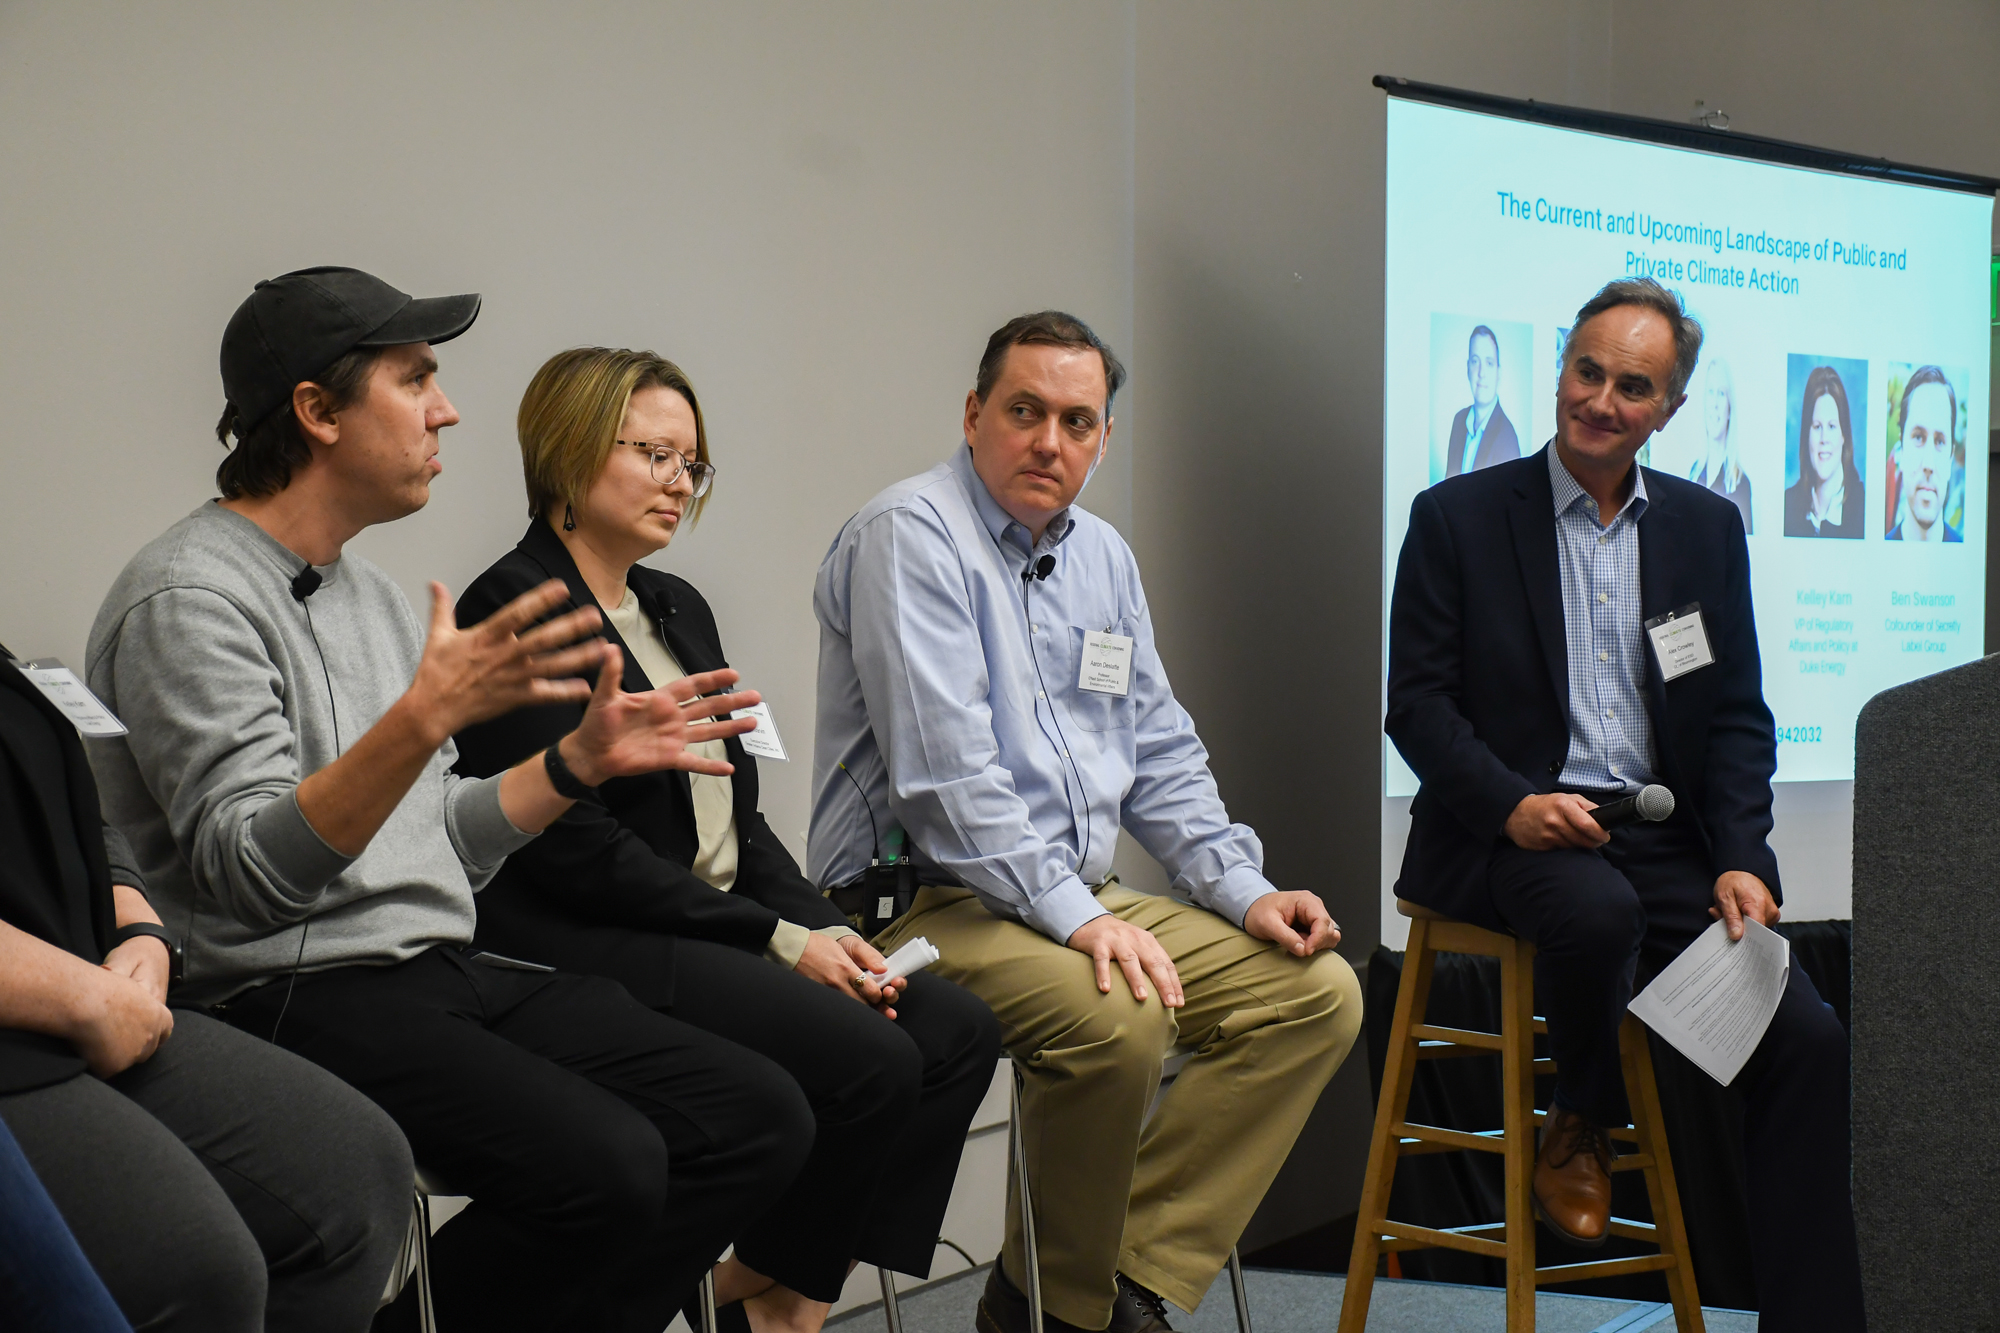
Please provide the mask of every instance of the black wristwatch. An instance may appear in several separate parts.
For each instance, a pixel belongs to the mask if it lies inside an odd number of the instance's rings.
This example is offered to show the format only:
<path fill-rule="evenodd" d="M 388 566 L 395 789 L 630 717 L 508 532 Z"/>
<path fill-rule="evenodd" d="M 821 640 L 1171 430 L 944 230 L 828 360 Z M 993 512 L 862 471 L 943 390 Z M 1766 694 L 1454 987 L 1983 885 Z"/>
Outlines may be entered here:
<path fill-rule="evenodd" d="M 114 949 L 132 939 L 140 937 L 151 937 L 160 940 L 167 948 L 170 958 L 170 984 L 179 984 L 183 979 L 184 960 L 182 948 L 163 926 L 149 922 L 137 922 L 119 928 L 113 935 L 111 947 Z"/>
<path fill-rule="evenodd" d="M 571 770 L 561 755 L 558 744 L 549 746 L 544 752 L 544 766 L 553 787 L 560 796 L 573 800 L 583 800 L 595 794 L 597 789 L 583 783 Z"/>

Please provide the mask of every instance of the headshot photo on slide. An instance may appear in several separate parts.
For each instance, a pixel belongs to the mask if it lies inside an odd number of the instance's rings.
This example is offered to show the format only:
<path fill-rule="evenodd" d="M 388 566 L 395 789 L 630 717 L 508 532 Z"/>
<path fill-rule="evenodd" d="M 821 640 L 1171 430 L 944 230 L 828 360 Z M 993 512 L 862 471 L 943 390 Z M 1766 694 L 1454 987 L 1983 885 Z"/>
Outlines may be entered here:
<path fill-rule="evenodd" d="M 1888 365 L 1886 388 L 1884 500 L 1886 541 L 1962 543 L 1966 501 L 1964 451 L 1968 406 L 1966 391 L 1969 376 L 1964 368 L 1895 362 Z"/>
<path fill-rule="evenodd" d="M 1792 353 L 1788 358 L 1784 532 L 1787 537 L 1862 539 L 1866 526 L 1865 478 L 1867 474 L 1865 435 L 1868 376 L 1866 360 Z"/>
<path fill-rule="evenodd" d="M 1430 483 L 1523 457 L 1540 446 L 1532 424 L 1532 325 L 1488 317 L 1433 312 L 1431 317 L 1430 420 Z"/>

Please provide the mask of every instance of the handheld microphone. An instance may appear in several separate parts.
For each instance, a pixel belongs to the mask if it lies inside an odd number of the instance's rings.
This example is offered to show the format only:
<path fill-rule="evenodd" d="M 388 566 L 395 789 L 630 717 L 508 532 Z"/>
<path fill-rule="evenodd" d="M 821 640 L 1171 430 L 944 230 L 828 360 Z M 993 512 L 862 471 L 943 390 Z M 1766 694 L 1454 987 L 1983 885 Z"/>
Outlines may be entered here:
<path fill-rule="evenodd" d="M 1590 813 L 1600 827 L 1607 830 L 1641 821 L 1657 822 L 1666 820 L 1675 810 L 1675 797 L 1669 789 L 1659 784 L 1649 784 L 1636 793 L 1605 805 L 1597 806 Z"/>
<path fill-rule="evenodd" d="M 319 587 L 323 580 L 319 572 L 309 565 L 290 581 L 290 591 L 295 600 L 303 604 Z"/>
<path fill-rule="evenodd" d="M 1023 570 L 1022 577 L 1024 581 L 1030 580 L 1043 581 L 1055 570 L 1056 561 L 1052 554 L 1045 554 Z"/>

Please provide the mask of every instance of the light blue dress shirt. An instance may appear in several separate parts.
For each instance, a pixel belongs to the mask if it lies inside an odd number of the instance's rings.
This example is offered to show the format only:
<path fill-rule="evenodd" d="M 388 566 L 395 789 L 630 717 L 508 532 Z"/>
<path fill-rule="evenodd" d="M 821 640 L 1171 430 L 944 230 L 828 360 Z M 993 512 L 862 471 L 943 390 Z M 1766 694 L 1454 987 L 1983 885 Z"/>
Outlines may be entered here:
<path fill-rule="evenodd" d="M 1635 790 L 1653 781 L 1656 770 L 1654 738 L 1643 695 L 1646 647 L 1642 624 L 1638 522 L 1649 504 L 1641 469 L 1634 467 L 1634 492 L 1608 525 L 1601 523 L 1599 507 L 1564 467 L 1552 442 L 1546 450 L 1553 493 L 1565 627 L 1569 692 L 1569 750 L 1560 778 L 1562 785 L 1595 791 Z"/>
<path fill-rule="evenodd" d="M 1092 891 L 1109 876 L 1121 824 L 1166 869 L 1178 891 L 1239 925 L 1250 904 L 1273 888 L 1262 875 L 1262 846 L 1250 828 L 1229 821 L 1190 716 L 1176 703 L 1160 660 L 1134 555 L 1113 527 L 1075 505 L 1055 516 L 1038 544 L 991 499 L 963 445 L 943 464 L 885 490 L 845 524 L 820 567 L 813 598 L 821 636 L 808 872 L 822 887 L 847 883 L 870 865 L 872 832 L 897 822 L 924 860 L 973 891 L 997 915 L 1022 921 L 1059 942 L 1103 912 Z M 1133 638 L 1129 695 L 1122 697 L 1078 689 L 1084 635 L 1105 630 Z M 1046 554 L 1056 562 L 1046 581 L 1025 581 L 1022 573 Z"/>

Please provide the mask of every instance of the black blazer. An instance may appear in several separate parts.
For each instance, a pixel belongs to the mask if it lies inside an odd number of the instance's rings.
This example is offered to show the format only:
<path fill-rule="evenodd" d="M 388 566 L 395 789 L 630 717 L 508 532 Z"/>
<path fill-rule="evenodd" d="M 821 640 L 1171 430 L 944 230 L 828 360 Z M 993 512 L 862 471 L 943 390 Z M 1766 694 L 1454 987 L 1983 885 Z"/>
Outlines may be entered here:
<path fill-rule="evenodd" d="M 55 765 L 45 737 L 34 743 L 10 725 L 0 725 L 0 863 L 0 920 L 95 964 L 103 960 L 116 929 L 111 873 L 97 789 L 74 725 L 10 664 L 0 647 L 0 688 L 27 700 L 54 738 Z M 87 1066 L 71 1044 L 53 1036 L 0 1028 L 0 1095 L 46 1086 L 82 1073 Z M 66 859 L 73 868 L 80 858 L 85 883 L 68 883 L 61 866 Z M 50 796 L 60 790 L 67 816 L 59 818 Z M 69 842 L 77 856 L 62 857 L 56 840 Z"/>
<path fill-rule="evenodd" d="M 499 917 L 531 917 L 540 930 L 562 921 L 701 938 L 761 953 L 781 917 L 811 929 L 847 924 L 844 915 L 810 883 L 759 812 L 756 762 L 733 737 L 725 743 L 731 764 L 740 865 L 732 891 L 721 892 L 692 874 L 698 839 L 689 777 L 677 770 L 609 780 L 595 798 L 579 801 L 536 840 L 512 855 L 477 899 L 481 933 Z M 460 626 L 472 624 L 552 577 L 568 583 L 571 600 L 548 614 L 597 605 L 563 544 L 545 522 L 536 519 L 518 545 L 478 577 L 456 605 Z M 677 660 L 691 674 L 727 666 L 710 606 L 690 584 L 670 574 L 634 565 L 627 582 Z M 585 709 L 581 703 L 529 707 L 460 732 L 457 771 L 477 777 L 497 773 L 557 741 L 578 725 Z M 623 688 L 635 693 L 653 686 L 607 618 L 602 635 L 625 650 Z M 660 977 L 657 986 L 670 996 L 671 977 Z"/>
<path fill-rule="evenodd" d="M 1496 925 L 1486 892 L 1486 866 L 1512 810 L 1528 795 L 1553 791 L 1569 751 L 1567 656 L 1552 490 L 1545 448 L 1529 458 L 1447 480 L 1417 495 L 1392 594 L 1386 731 L 1421 781 L 1397 892 L 1403 897 L 1480 924 Z M 1768 845 L 1775 752 L 1774 719 L 1763 701 L 1743 522 L 1733 503 L 1700 486 L 1647 468 L 1648 508 L 1638 523 L 1643 618 L 1699 602 L 1715 663 L 1663 684 L 1650 645 L 1644 650 L 1646 698 L 1662 780 L 1677 796 L 1675 820 L 1692 824 L 1711 853 L 1715 871 L 1749 870 L 1780 895 L 1776 860 Z"/>
<path fill-rule="evenodd" d="M 1493 414 L 1482 433 L 1479 448 L 1474 460 L 1474 470 L 1480 470 L 1520 458 L 1518 435 L 1497 399 Z M 1455 415 L 1449 440 L 1446 477 L 1459 475 L 1467 438 L 1468 419 L 1471 409 L 1470 404 Z"/>

